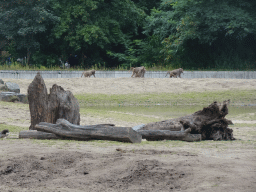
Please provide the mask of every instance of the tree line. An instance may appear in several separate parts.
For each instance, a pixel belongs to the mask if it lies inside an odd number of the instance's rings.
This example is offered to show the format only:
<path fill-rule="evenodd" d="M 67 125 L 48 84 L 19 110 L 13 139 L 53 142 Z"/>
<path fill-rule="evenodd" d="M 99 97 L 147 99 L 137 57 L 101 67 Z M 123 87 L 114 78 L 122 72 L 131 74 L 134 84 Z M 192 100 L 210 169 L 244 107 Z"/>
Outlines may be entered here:
<path fill-rule="evenodd" d="M 0 45 L 1 51 L 7 51 L 15 59 L 26 56 L 27 63 L 34 65 L 49 67 L 68 61 L 73 67 L 92 68 L 96 64 L 107 69 L 121 67 L 127 69 L 134 66 L 176 68 L 182 67 L 189 70 L 206 69 L 251 70 L 255 70 L 256 64 L 256 1 L 244 0 L 207 0 L 99 0 L 15 0 L 9 1 L 1 0 L 0 15 Z"/>

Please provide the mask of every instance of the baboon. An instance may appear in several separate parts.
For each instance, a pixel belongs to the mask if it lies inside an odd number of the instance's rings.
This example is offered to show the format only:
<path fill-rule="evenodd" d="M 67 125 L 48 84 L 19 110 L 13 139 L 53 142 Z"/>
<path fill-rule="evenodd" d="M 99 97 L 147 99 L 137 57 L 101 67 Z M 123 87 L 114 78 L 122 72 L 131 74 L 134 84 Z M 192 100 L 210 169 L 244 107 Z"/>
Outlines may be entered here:
<path fill-rule="evenodd" d="M 137 68 L 131 67 L 131 69 L 133 72 L 131 77 L 133 77 L 135 74 L 135 77 L 140 77 L 144 78 L 144 73 L 145 75 L 146 70 L 144 66 L 140 66 L 142 67 L 135 67 Z"/>
<path fill-rule="evenodd" d="M 175 77 L 176 79 L 178 75 L 181 79 L 181 73 L 183 73 L 183 69 L 181 68 L 171 71 L 168 71 L 165 77 L 169 74 L 170 74 L 170 78 Z"/>
<path fill-rule="evenodd" d="M 92 77 L 92 74 L 95 78 L 95 72 L 97 71 L 93 70 L 89 70 L 91 71 L 84 71 L 81 76 L 81 78 L 84 74 L 84 77 L 89 77 L 89 79 L 91 75 Z"/>

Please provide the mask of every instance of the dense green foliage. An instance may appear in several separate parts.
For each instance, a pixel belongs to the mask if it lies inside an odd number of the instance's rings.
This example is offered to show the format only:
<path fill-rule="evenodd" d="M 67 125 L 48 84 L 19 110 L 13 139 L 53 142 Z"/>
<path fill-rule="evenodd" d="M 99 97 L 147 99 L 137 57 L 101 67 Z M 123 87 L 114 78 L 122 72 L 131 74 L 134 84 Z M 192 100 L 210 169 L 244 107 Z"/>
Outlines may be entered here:
<path fill-rule="evenodd" d="M 48 9 L 49 4 L 48 0 L 15 0 L 11 1 L 1 1 L 0 24 L 0 29 L 1 35 L 9 41 L 9 51 L 14 53 L 19 52 L 22 54 L 26 53 L 27 58 L 27 62 L 29 63 L 31 54 L 40 49 L 40 43 L 38 40 L 40 37 L 41 33 L 45 32 L 52 24 L 59 20 L 59 18 L 51 13 Z M 13 47 L 17 49 L 17 51 L 14 51 Z"/>
<path fill-rule="evenodd" d="M 60 66 L 60 61 L 69 61 L 73 67 L 92 68 L 98 67 L 107 68 L 120 68 L 127 69 L 131 66 L 138 66 L 171 68 L 182 67 L 187 70 L 202 69 L 256 70 L 256 2 L 247 0 L 228 0 L 224 1 L 218 0 L 160 0 L 156 1 L 130 0 L 76 0 L 72 1 L 64 0 L 20 0 L 6 1 L 2 0 L 0 10 L 0 42 L 8 41 L 5 47 L 0 45 L 0 49 L 9 51 L 13 59 L 26 56 L 27 62 L 40 67 Z"/>

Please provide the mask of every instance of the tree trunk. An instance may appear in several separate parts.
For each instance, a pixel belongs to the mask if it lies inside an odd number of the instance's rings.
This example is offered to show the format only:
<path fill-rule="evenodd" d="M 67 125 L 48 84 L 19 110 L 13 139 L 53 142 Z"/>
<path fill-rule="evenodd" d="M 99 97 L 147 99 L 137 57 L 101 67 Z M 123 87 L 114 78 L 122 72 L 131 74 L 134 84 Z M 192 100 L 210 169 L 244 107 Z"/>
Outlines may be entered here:
<path fill-rule="evenodd" d="M 38 72 L 34 79 L 28 88 L 28 98 L 31 117 L 31 124 L 29 130 L 33 130 L 35 125 L 41 122 L 56 123 L 57 119 L 63 118 L 71 122 L 71 123 L 79 125 L 80 123 L 79 103 L 70 91 L 66 91 L 60 86 L 54 84 L 50 90 L 49 97 L 47 94 L 47 90 L 44 81 L 39 72 Z"/>
<path fill-rule="evenodd" d="M 64 119 L 58 119 L 56 124 L 54 124 L 43 122 L 40 123 L 35 126 L 36 130 L 50 133 L 54 133 L 56 135 L 65 139 L 70 139 L 70 138 L 74 139 L 85 140 L 109 140 L 127 142 L 136 143 L 140 143 L 142 138 L 141 135 L 129 127 L 115 127 L 103 124 L 104 125 L 77 126 L 79 125 L 77 125 L 71 124 L 71 123 Z"/>
<path fill-rule="evenodd" d="M 29 65 L 31 52 L 29 48 L 27 48 L 27 63 L 25 64 Z"/>
<path fill-rule="evenodd" d="M 31 118 L 31 124 L 29 128 L 30 130 L 34 130 L 34 126 L 39 123 L 42 122 L 47 122 L 48 111 L 48 107 L 47 90 L 44 81 L 39 72 L 38 72 L 31 84 L 29 85 L 28 90 L 28 96 L 29 106 Z"/>
<path fill-rule="evenodd" d="M 139 130 L 163 130 L 178 131 L 182 131 L 191 128 L 191 134 L 202 134 L 202 140 L 234 140 L 233 134 L 233 130 L 227 127 L 230 124 L 234 124 L 229 120 L 224 117 L 228 114 L 228 109 L 227 105 L 231 102 L 229 100 L 225 101 L 221 104 L 214 102 L 210 105 L 202 110 L 198 111 L 193 114 L 175 119 L 168 120 L 146 124 L 143 128 Z"/>
<path fill-rule="evenodd" d="M 48 110 L 49 112 L 48 121 L 45 121 L 51 123 L 55 124 L 58 118 L 63 118 L 67 120 L 71 123 L 73 124 L 80 125 L 80 121 L 79 104 L 77 100 L 70 91 L 65 91 L 62 87 L 55 84 L 54 84 L 50 90 L 50 93 L 48 99 Z M 44 121 L 40 121 L 43 122 L 45 122 Z"/>

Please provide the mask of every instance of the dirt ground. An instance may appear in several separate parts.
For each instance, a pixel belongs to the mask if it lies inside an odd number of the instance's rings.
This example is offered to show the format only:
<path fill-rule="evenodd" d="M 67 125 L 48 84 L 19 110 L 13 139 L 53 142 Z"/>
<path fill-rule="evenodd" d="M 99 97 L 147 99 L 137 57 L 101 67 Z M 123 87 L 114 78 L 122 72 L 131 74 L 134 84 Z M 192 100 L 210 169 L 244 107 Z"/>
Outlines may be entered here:
<path fill-rule="evenodd" d="M 254 126 L 242 127 L 233 127 L 235 141 L 205 141 L 192 143 L 176 141 L 170 141 L 150 142 L 144 141 L 140 144 L 113 143 L 109 142 L 57 141 L 43 141 L 14 139 L 18 135 L 10 134 L 8 138 L 0 139 L 0 191 L 95 191 L 130 191 L 134 192 L 177 191 L 193 192 L 198 191 L 233 191 L 252 192 L 256 191 L 256 148 L 255 144 L 256 136 Z M 218 79 L 142 79 L 120 78 L 112 79 L 88 78 L 76 78 L 72 79 L 44 79 L 48 90 L 55 83 L 76 94 L 83 93 L 97 93 L 118 94 L 154 92 L 179 92 L 225 90 L 238 89 L 248 90 L 255 89 L 256 80 Z M 30 122 L 30 114 L 28 108 L 3 106 L 0 105 L 0 131 L 1 124 L 18 125 L 28 129 Z M 113 123 L 119 126 L 134 126 L 127 122 L 116 122 L 111 119 L 105 119 L 81 116 L 81 124 Z M 6 83 L 7 81 L 19 83 L 22 93 L 26 94 L 28 86 L 32 80 L 10 79 L 3 79 Z M 256 121 L 244 121 L 240 119 L 230 119 L 235 123 L 256 124 Z"/>
<path fill-rule="evenodd" d="M 44 79 L 49 94 L 49 90 L 52 86 L 54 84 L 61 86 L 66 90 L 70 90 L 73 94 L 90 93 L 119 94 L 140 93 L 157 93 L 164 92 L 166 93 L 181 92 L 179 93 L 196 91 L 198 92 L 209 91 L 214 91 L 221 90 L 219 91 L 230 90 L 246 90 L 255 89 L 256 85 L 256 79 L 213 79 L 209 78 L 201 79 L 159 78 L 92 78 L 84 78 L 50 79 Z M 6 82 L 10 81 L 18 84 L 20 88 L 22 94 L 27 94 L 27 90 L 29 85 L 32 81 L 32 79 L 2 79 Z"/>

